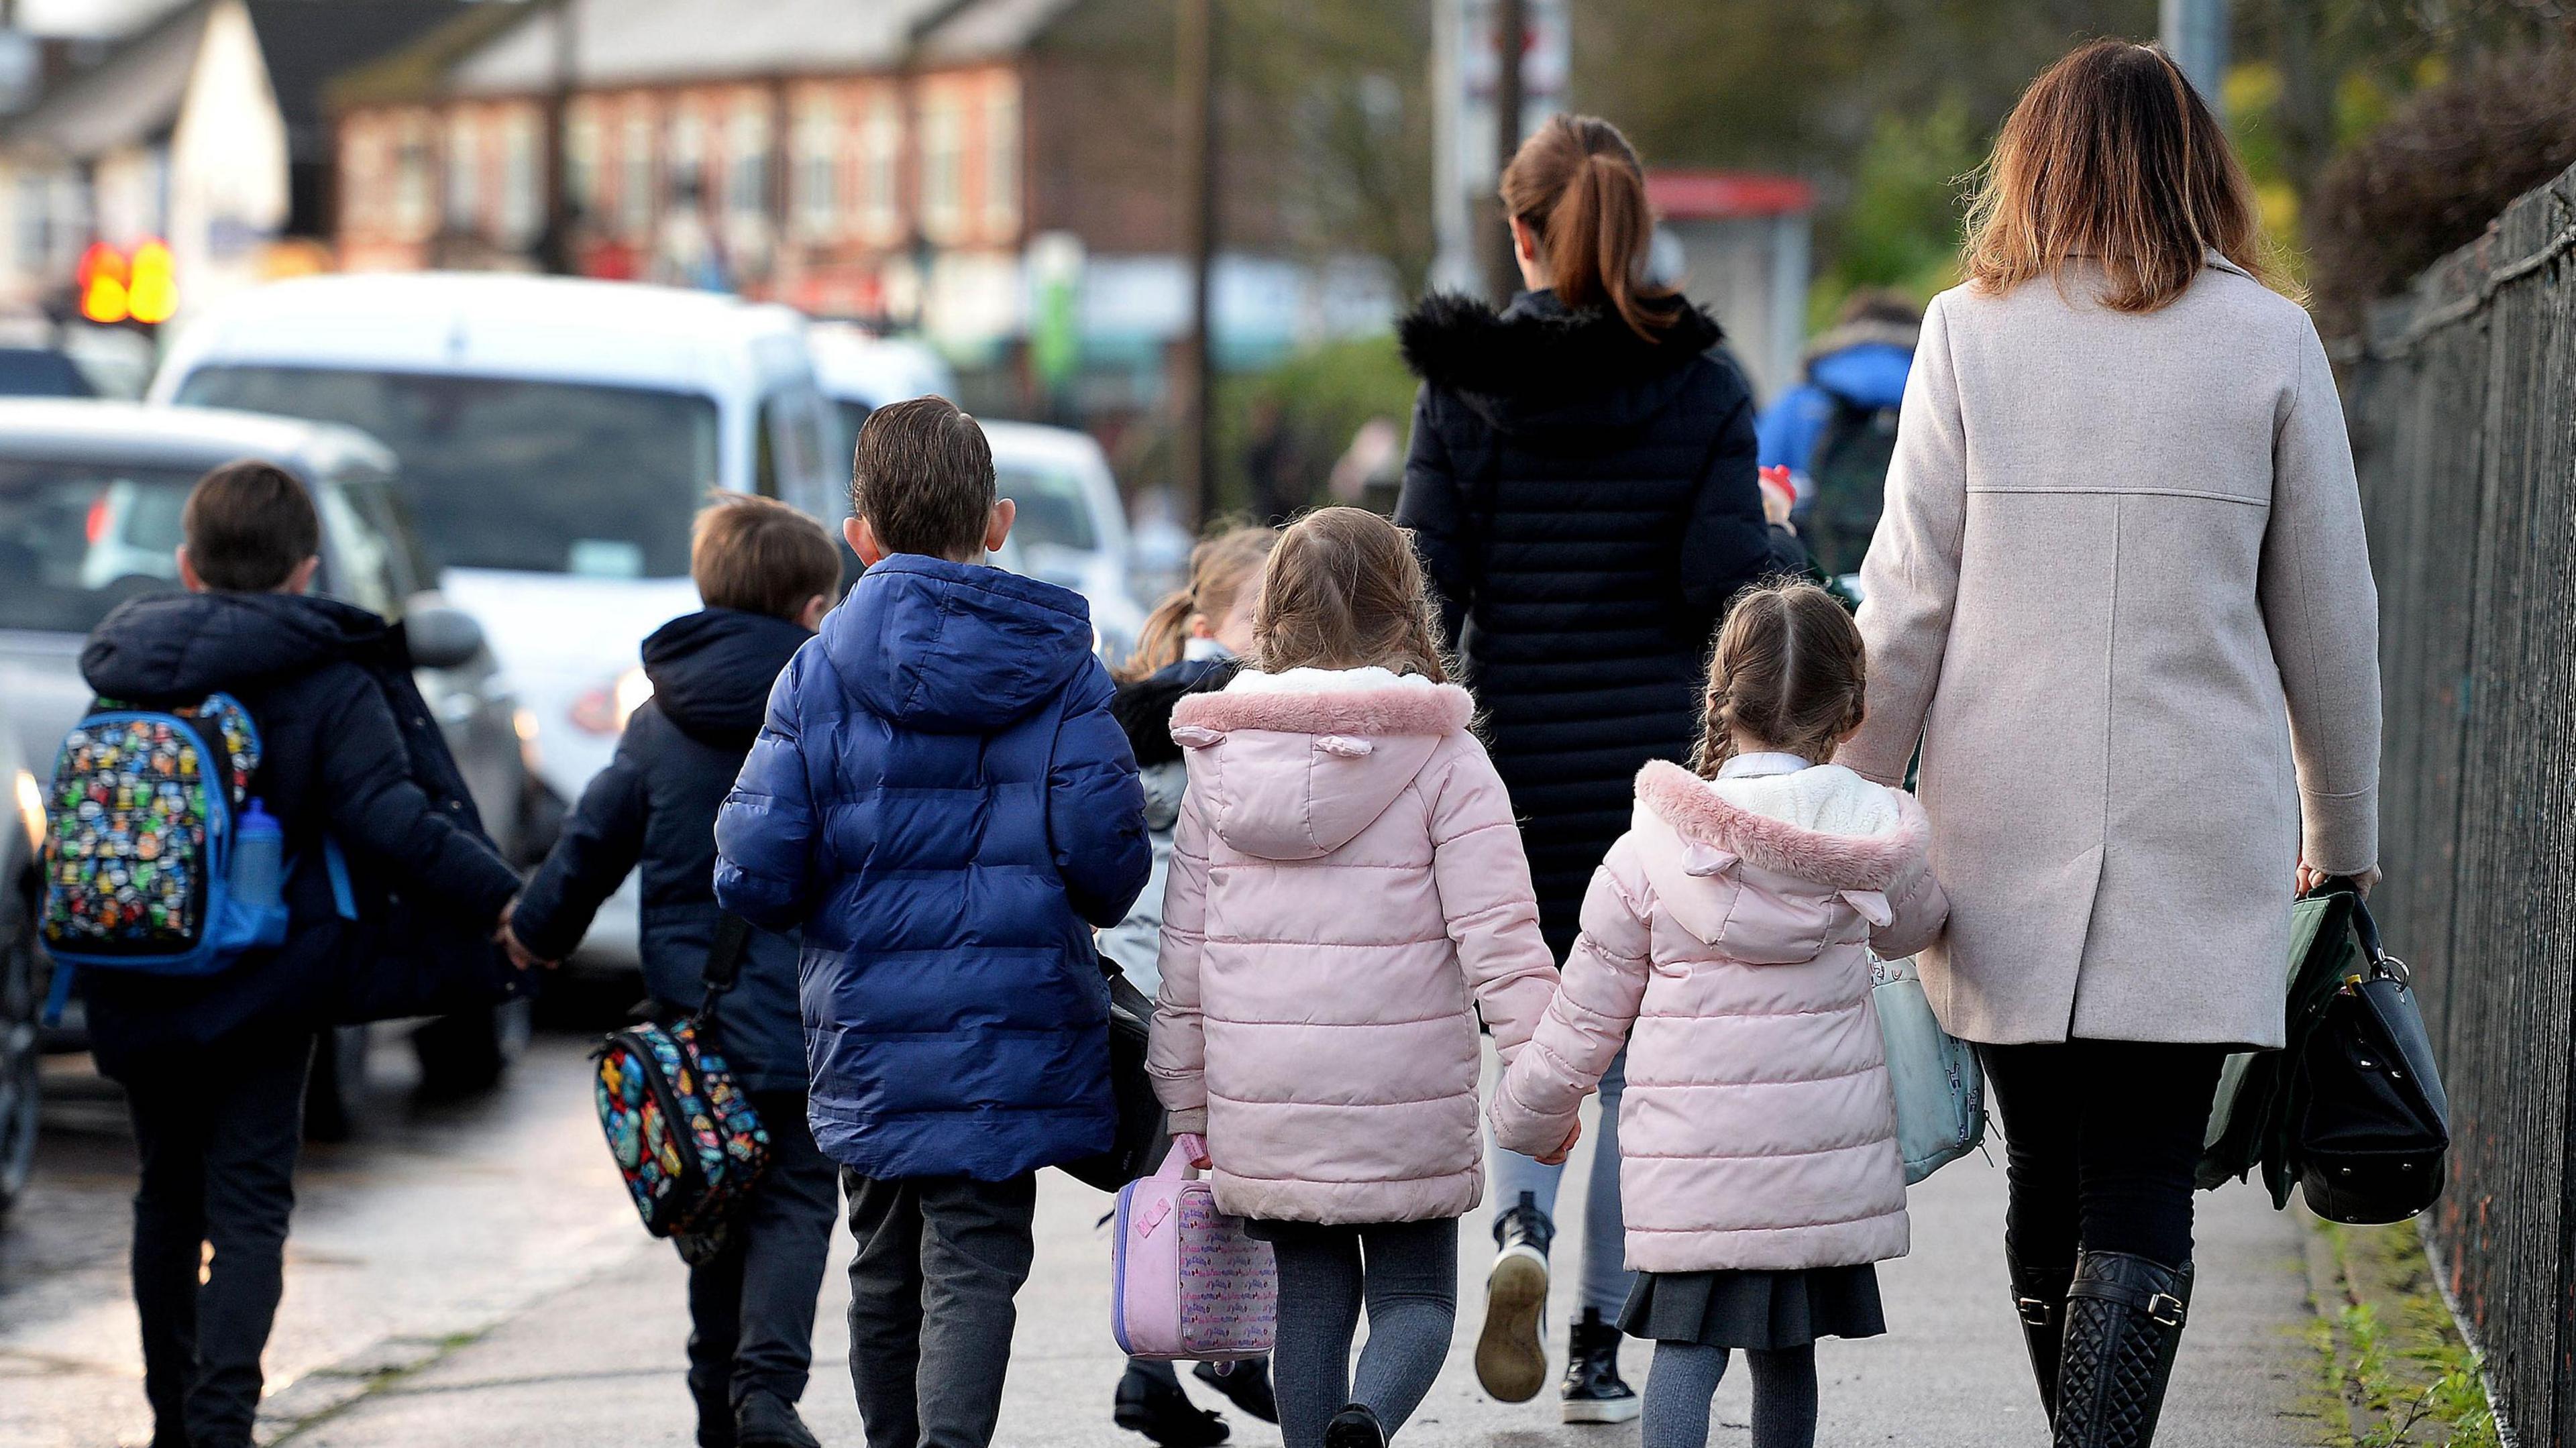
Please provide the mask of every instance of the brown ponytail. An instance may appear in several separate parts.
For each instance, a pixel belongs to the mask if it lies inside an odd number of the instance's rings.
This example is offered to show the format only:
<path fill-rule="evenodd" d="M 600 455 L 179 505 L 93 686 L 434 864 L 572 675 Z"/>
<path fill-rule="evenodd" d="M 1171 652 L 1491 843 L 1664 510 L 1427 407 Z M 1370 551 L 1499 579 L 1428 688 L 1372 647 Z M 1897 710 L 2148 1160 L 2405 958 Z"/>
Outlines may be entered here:
<path fill-rule="evenodd" d="M 1645 281 L 1645 263 L 1654 222 L 1637 156 L 1617 128 L 1597 117 L 1558 114 L 1525 141 L 1501 177 L 1500 194 L 1506 214 L 1528 226 L 1555 293 L 1568 308 L 1609 307 L 1642 339 L 1654 342 L 1679 312 L 1674 290 Z"/>
<path fill-rule="evenodd" d="M 1142 679 L 1183 658 L 1192 618 L 1203 616 L 1215 623 L 1232 613 L 1247 588 L 1256 588 L 1263 564 L 1280 535 L 1272 528 L 1242 525 L 1202 541 L 1191 552 L 1188 585 L 1164 597 L 1147 616 L 1135 650 L 1114 676 L 1124 683 Z"/>

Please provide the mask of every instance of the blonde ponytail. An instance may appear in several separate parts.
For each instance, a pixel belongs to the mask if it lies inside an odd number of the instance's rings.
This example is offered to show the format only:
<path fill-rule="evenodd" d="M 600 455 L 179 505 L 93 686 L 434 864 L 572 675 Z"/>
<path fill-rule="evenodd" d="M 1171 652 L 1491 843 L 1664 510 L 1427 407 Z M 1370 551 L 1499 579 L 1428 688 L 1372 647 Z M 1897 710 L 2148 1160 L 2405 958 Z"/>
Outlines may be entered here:
<path fill-rule="evenodd" d="M 1244 525 L 1201 541 L 1191 552 L 1189 584 L 1165 596 L 1148 615 L 1134 653 L 1113 675 L 1121 682 L 1136 682 L 1157 672 L 1184 657 L 1194 617 L 1221 620 L 1233 612 L 1247 588 L 1255 587 L 1263 565 L 1279 536 L 1275 529 Z"/>

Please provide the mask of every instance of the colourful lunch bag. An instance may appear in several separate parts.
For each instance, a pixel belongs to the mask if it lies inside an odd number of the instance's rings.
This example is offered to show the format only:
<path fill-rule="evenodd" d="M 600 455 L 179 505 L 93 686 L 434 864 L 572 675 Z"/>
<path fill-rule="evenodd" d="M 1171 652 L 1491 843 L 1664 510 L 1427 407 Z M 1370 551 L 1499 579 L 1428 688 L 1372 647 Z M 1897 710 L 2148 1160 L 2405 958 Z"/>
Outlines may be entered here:
<path fill-rule="evenodd" d="M 48 787 L 40 930 L 47 952 L 57 964 L 45 1018 L 59 1021 L 76 967 L 192 978 L 220 973 L 246 952 L 283 943 L 289 918 L 277 891 L 276 826 L 247 795 L 261 758 L 260 736 L 247 711 L 228 694 L 216 693 L 188 709 L 135 708 L 100 700 L 63 739 Z M 247 824 L 265 848 L 246 857 L 236 847 Z M 259 880 L 235 878 L 245 865 Z"/>
<path fill-rule="evenodd" d="M 1273 1350 L 1278 1276 L 1271 1246 L 1246 1234 L 1243 1221 L 1219 1211 L 1210 1184 L 1197 1179 L 1191 1163 L 1205 1155 L 1204 1138 L 1181 1134 L 1156 1173 L 1120 1188 L 1114 1213 L 1112 1332 L 1121 1351 L 1132 1358 L 1223 1362 L 1261 1356 Z"/>
<path fill-rule="evenodd" d="M 595 1101 L 607 1144 L 649 1233 L 671 1238 L 685 1262 L 700 1263 L 723 1249 L 729 1218 L 757 1184 L 770 1159 L 770 1139 L 749 1098 L 734 1080 L 718 1049 L 719 1000 L 735 981 L 750 928 L 740 917 L 727 914 L 720 920 L 705 968 L 707 997 L 698 1014 L 668 1024 L 645 1022 L 610 1034 L 596 1052 Z"/>

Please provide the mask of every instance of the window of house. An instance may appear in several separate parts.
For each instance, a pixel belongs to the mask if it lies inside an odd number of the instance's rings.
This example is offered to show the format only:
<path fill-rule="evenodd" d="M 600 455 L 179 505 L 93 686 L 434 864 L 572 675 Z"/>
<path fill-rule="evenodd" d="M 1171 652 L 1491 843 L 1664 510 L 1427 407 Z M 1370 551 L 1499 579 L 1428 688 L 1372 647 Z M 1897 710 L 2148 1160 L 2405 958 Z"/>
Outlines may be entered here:
<path fill-rule="evenodd" d="M 936 240 L 954 240 L 963 226 L 962 174 L 964 159 L 963 117 L 954 98 L 942 96 L 927 100 L 923 106 L 921 146 L 922 158 L 921 208 L 923 228 Z"/>
<path fill-rule="evenodd" d="M 602 135 L 598 118 L 588 107 L 577 108 L 568 121 L 564 144 L 565 194 L 572 205 L 582 217 L 597 217 L 600 205 L 600 162 Z"/>
<path fill-rule="evenodd" d="M 769 213 L 770 122 L 764 100 L 740 104 L 731 117 L 727 132 L 728 137 L 726 175 L 728 209 L 737 217 L 756 220 Z"/>
<path fill-rule="evenodd" d="M 640 240 L 648 234 L 653 220 L 655 169 L 653 121 L 648 113 L 631 108 L 624 120 L 620 160 L 621 173 L 619 207 L 621 227 L 627 238 Z"/>
<path fill-rule="evenodd" d="M 984 112 L 983 226 L 996 239 L 1010 239 L 1020 227 L 1021 119 L 1020 98 L 1016 77 L 1003 76 L 988 93 Z"/>
<path fill-rule="evenodd" d="M 828 95 L 807 96 L 799 107 L 792 135 L 795 212 L 800 232 L 809 239 L 822 240 L 835 236 L 839 228 L 840 124 L 836 106 Z"/>
<path fill-rule="evenodd" d="M 880 89 L 869 100 L 861 137 L 860 222 L 865 233 L 881 241 L 897 236 L 901 229 L 900 171 L 903 124 L 900 100 L 890 88 Z"/>
<path fill-rule="evenodd" d="M 539 124 L 536 116 L 524 110 L 515 110 L 502 122 L 502 184 L 499 213 L 500 238 L 508 245 L 524 246 L 533 241 L 543 225 Z"/>
<path fill-rule="evenodd" d="M 427 122 L 418 116 L 407 116 L 402 123 L 394 151 L 392 216 L 397 234 L 411 239 L 427 235 L 433 224 L 434 161 Z"/>
<path fill-rule="evenodd" d="M 667 138 L 669 153 L 667 172 L 671 207 L 704 203 L 704 126 L 694 111 L 682 110 L 671 120 Z"/>
<path fill-rule="evenodd" d="M 443 219 L 451 230 L 466 231 L 476 229 L 481 185 L 480 128 L 476 114 L 462 109 L 449 117 L 446 144 L 446 181 Z"/>

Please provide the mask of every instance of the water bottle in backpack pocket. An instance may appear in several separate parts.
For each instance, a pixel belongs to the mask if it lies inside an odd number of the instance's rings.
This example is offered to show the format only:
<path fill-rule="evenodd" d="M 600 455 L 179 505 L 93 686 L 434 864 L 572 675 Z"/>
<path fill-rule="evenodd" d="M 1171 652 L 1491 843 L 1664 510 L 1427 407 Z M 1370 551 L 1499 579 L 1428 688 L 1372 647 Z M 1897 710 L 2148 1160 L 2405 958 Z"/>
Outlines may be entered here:
<path fill-rule="evenodd" d="M 129 709 L 102 701 L 64 738 L 46 799 L 47 828 L 40 927 L 46 950 L 58 964 L 46 1018 L 58 1021 L 75 968 L 199 978 L 221 972 L 246 952 L 283 943 L 289 918 L 280 894 L 285 867 L 280 827 L 246 791 L 260 761 L 260 737 L 246 709 L 221 692 L 188 710 Z"/>

